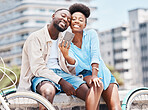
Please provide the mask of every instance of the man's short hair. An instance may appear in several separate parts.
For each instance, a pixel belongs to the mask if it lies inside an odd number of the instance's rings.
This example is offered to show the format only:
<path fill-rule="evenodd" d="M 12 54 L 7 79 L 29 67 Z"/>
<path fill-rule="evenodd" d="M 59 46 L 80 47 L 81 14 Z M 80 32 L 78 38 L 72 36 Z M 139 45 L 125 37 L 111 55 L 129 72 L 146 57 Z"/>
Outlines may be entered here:
<path fill-rule="evenodd" d="M 90 15 L 90 9 L 85 5 L 80 3 L 76 3 L 74 4 L 69 7 L 69 12 L 70 10 L 71 15 L 76 12 L 81 12 L 83 15 L 84 13 L 84 15 L 87 19 Z"/>
<path fill-rule="evenodd" d="M 62 8 L 58 9 L 54 12 L 57 13 L 59 11 L 63 10 L 67 10 L 69 13 L 69 10 L 65 8 Z"/>

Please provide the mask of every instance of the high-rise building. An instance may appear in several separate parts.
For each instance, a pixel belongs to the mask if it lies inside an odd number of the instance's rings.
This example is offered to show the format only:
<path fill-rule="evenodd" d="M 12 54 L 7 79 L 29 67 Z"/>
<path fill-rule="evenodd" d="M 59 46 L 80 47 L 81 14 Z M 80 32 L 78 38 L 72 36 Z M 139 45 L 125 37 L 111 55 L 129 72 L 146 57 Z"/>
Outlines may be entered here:
<path fill-rule="evenodd" d="M 114 60 L 114 66 L 116 70 L 120 73 L 121 78 L 125 79 L 124 80 L 124 88 L 129 89 L 131 88 L 131 82 L 132 84 L 131 79 L 132 79 L 131 74 L 131 69 L 130 56 L 131 58 L 130 53 L 130 42 L 129 29 L 127 25 L 125 25 L 112 29 L 113 43 Z"/>
<path fill-rule="evenodd" d="M 111 65 L 113 65 L 117 71 L 118 70 L 121 74 L 121 76 L 124 80 L 124 87 L 128 89 L 129 88 L 133 88 L 141 86 L 148 86 L 148 9 L 139 8 L 139 9 L 130 10 L 129 13 L 129 26 L 123 26 L 115 28 L 105 31 L 99 33 L 100 41 L 101 53 L 104 60 L 106 64 Z"/>
<path fill-rule="evenodd" d="M 131 45 L 131 63 L 132 69 L 133 85 L 137 85 L 138 83 L 138 86 L 142 86 L 144 83 L 144 86 L 148 86 L 148 9 L 144 9 L 140 8 L 141 9 L 137 9 L 131 10 L 129 12 L 129 25 L 130 29 Z"/>
<path fill-rule="evenodd" d="M 92 14 L 97 8 L 98 7 L 89 5 L 89 3 L 92 1 L 90 0 L 0 0 L 0 58 L 1 56 L 4 60 L 6 64 L 10 65 L 17 64 L 15 65 L 20 65 L 21 63 L 21 54 L 24 42 L 29 35 L 29 34 L 38 29 L 42 27 L 47 23 L 50 23 L 52 16 L 56 9 L 61 8 L 67 8 L 72 4 L 77 2 L 82 3 L 90 7 Z M 97 21 L 97 18 L 91 16 L 88 20 L 87 28 L 91 27 L 91 24 L 96 21 Z"/>
<path fill-rule="evenodd" d="M 121 76 L 124 80 L 124 87 L 128 88 L 127 89 L 131 87 L 131 74 L 130 51 L 130 44 L 129 33 L 129 29 L 127 25 L 122 25 L 122 26 L 110 29 L 111 30 L 104 31 L 99 33 L 100 45 L 101 49 L 101 54 L 103 59 L 106 64 L 114 67 L 121 75 Z"/>
<path fill-rule="evenodd" d="M 99 32 L 100 48 L 101 55 L 105 63 L 110 66 L 114 66 L 114 58 L 113 45 L 113 41 L 112 30 L 110 29 L 111 30 L 107 30 L 105 31 Z"/>

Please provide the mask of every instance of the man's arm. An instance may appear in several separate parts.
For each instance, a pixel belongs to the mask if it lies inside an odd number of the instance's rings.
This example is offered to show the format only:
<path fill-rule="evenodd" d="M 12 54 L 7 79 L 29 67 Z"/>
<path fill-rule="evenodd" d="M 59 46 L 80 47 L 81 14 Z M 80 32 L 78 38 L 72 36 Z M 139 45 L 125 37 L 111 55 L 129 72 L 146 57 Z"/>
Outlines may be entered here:
<path fill-rule="evenodd" d="M 70 83 L 66 81 L 62 78 L 61 78 L 58 84 L 60 84 L 63 90 L 66 94 L 66 95 L 70 96 L 71 95 L 76 95 L 76 92 L 74 88 Z"/>

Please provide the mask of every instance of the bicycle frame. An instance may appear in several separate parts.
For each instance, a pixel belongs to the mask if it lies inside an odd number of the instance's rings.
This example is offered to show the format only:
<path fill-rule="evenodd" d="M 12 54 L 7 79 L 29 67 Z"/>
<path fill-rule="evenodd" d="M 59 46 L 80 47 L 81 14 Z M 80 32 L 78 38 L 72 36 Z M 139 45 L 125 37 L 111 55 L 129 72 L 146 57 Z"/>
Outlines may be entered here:
<path fill-rule="evenodd" d="M 35 103 L 39 109 L 39 106 L 40 104 L 44 106 L 45 107 L 47 108 L 45 109 L 51 110 L 55 110 L 55 109 L 49 101 L 44 97 L 38 94 L 30 92 L 16 92 L 16 86 L 15 84 L 17 83 L 17 77 L 15 73 L 11 70 L 5 67 L 5 64 L 2 58 L 0 56 L 0 58 L 2 62 L 3 66 L 4 67 L 0 66 L 0 70 L 3 74 L 1 78 L 0 79 L 1 82 L 5 75 L 9 80 L 10 78 L 10 80 L 13 84 L 7 87 L 0 89 L 0 91 L 3 91 L 1 92 L 0 93 L 0 110 L 2 106 L 2 109 L 9 110 L 11 109 L 11 107 L 15 101 L 12 100 L 14 99 L 21 98 L 21 99 L 25 98 L 24 99 L 34 100 L 31 102 L 37 102 Z M 10 71 L 15 77 L 15 81 L 14 81 L 7 75 L 6 71 Z M 7 89 L 12 87 L 14 86 L 15 88 L 11 89 Z M 16 105 L 13 106 L 19 109 L 18 107 L 21 107 L 21 106 L 16 107 L 18 106 L 14 106 Z M 16 102 L 19 104 L 22 104 L 22 102 L 20 103 Z M 14 93 L 15 92 L 17 93 Z"/>
<path fill-rule="evenodd" d="M 6 110 L 10 110 L 10 109 L 2 96 L 1 94 L 0 97 L 0 101 Z"/>
<path fill-rule="evenodd" d="M 14 84 L 10 86 L 5 88 L 1 89 L 2 90 L 10 88 L 13 86 L 15 86 L 15 85 L 17 81 L 17 77 L 15 73 L 9 69 L 5 67 L 5 64 L 1 56 L 0 59 L 2 62 L 3 66 L 4 67 L 0 66 L 0 70 L 3 74 L 4 75 L 0 78 L 0 82 L 4 77 L 5 76 L 9 77 L 8 78 L 9 80 L 10 78 L 10 81 Z M 3 93 L 1 93 L 0 94 L 0 101 L 5 109 L 7 110 L 11 110 L 10 109 L 7 104 L 4 98 L 2 97 Z M 16 79 L 16 80 L 14 83 L 12 80 L 5 72 L 5 70 L 7 70 L 13 73 Z M 14 89 L 6 90 L 4 93 L 4 94 L 7 93 L 5 94 L 11 93 L 17 90 L 16 89 L 15 87 Z"/>
<path fill-rule="evenodd" d="M 134 89 L 129 92 L 125 97 L 122 103 L 122 110 L 126 110 L 127 103 L 129 99 L 132 94 L 139 90 L 148 90 L 148 88 L 146 87 L 141 87 Z"/>

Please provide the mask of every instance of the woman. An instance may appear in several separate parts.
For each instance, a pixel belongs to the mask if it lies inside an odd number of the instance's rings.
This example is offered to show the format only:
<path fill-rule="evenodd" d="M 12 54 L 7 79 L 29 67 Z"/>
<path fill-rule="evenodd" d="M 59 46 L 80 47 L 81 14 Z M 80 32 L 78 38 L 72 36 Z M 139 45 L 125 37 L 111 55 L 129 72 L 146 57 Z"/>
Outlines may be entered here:
<path fill-rule="evenodd" d="M 118 85 L 114 77 L 108 69 L 104 63 L 101 57 L 99 49 L 99 41 L 98 36 L 96 31 L 91 29 L 86 31 L 83 29 L 86 27 L 87 21 L 88 16 L 89 18 L 90 13 L 90 9 L 86 6 L 82 4 L 76 4 L 78 3 L 71 5 L 69 8 L 71 15 L 72 15 L 71 26 L 72 31 L 75 35 L 70 48 L 69 53 L 74 55 L 78 62 L 78 64 L 76 67 L 76 75 L 82 75 L 84 80 L 85 80 L 90 88 L 94 87 L 95 88 L 99 88 L 99 82 L 102 81 L 103 83 L 104 89 L 102 93 L 102 96 L 107 104 L 109 110 L 121 110 L 120 102 L 118 93 L 118 89 L 117 85 Z M 99 93 L 97 93 L 96 89 L 92 89 L 94 94 L 95 102 L 99 103 L 98 99 L 97 98 Z"/>

